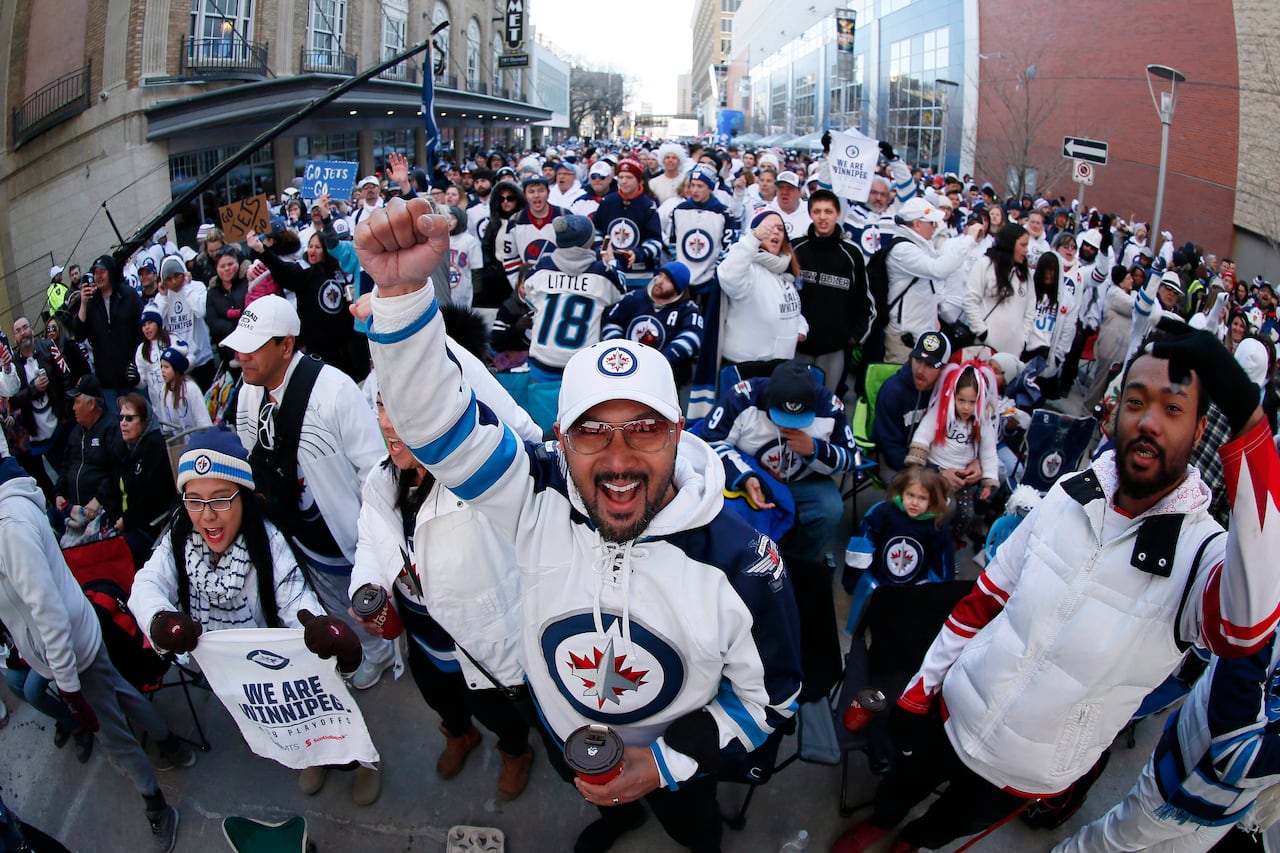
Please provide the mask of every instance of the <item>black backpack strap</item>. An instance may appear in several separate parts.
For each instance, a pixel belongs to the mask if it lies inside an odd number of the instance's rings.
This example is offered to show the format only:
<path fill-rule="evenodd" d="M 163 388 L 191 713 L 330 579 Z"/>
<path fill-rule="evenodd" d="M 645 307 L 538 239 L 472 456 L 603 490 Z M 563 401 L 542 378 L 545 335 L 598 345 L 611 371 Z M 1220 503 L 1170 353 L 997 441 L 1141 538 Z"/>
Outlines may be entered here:
<path fill-rule="evenodd" d="M 1225 531 L 1220 530 L 1215 532 L 1202 541 L 1195 555 L 1188 573 L 1173 625 L 1175 643 L 1179 650 L 1184 653 L 1193 645 L 1183 641 L 1179 634 L 1179 626 L 1193 586 L 1199 573 L 1200 564 L 1208 545 Z"/>
<path fill-rule="evenodd" d="M 281 458 L 296 466 L 296 455 L 300 440 L 300 433 L 307 403 L 324 363 L 316 357 L 304 356 L 299 362 L 275 414 L 275 428 L 276 448 Z"/>

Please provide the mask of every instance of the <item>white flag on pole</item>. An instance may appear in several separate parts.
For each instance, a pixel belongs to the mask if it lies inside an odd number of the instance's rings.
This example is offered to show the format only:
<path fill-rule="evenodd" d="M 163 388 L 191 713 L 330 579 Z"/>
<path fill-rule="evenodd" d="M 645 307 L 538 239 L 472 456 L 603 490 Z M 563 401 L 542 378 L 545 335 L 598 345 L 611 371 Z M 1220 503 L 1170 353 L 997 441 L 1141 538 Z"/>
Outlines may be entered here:
<path fill-rule="evenodd" d="M 223 630 L 204 633 L 193 653 L 213 691 L 234 718 L 248 745 L 255 753 L 297 770 L 318 765 L 344 765 L 356 760 L 369 767 L 379 760 L 361 713 L 337 671 L 334 659 L 322 660 L 305 647 L 302 629 L 254 629 Z"/>
<path fill-rule="evenodd" d="M 833 190 L 838 197 L 864 203 L 868 198 L 871 182 L 879 155 L 878 142 L 854 130 L 831 133 L 832 138 L 829 157 Z"/>

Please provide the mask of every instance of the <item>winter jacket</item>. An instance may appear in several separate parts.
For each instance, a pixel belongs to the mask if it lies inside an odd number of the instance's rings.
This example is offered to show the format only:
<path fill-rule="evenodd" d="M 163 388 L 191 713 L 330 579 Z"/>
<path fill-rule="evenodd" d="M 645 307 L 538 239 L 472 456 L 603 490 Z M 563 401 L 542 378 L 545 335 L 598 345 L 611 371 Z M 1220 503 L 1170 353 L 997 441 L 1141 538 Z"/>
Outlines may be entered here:
<path fill-rule="evenodd" d="M 188 361 L 193 369 L 211 361 L 214 357 L 209 328 L 206 321 L 209 290 L 201 281 L 190 281 L 180 290 L 157 293 L 154 302 L 156 310 L 165 318 L 164 327 L 172 339 L 185 341 L 189 347 Z"/>
<path fill-rule="evenodd" d="M 930 513 L 917 518 L 910 517 L 896 501 L 877 502 L 864 515 L 858 533 L 848 542 L 845 565 L 861 573 L 869 571 L 877 585 L 908 585 L 933 580 L 949 580 L 955 577 L 955 556 L 951 524 L 938 524 L 938 518 Z M 853 592 L 857 580 L 846 570 L 844 585 L 847 591 Z"/>
<path fill-rule="evenodd" d="M 151 418 L 139 440 L 133 443 L 122 442 L 125 455 L 121 462 L 121 477 L 124 495 L 124 506 L 122 517 L 126 530 L 142 530 L 154 539 L 168 518 L 178 496 L 166 444 L 156 420 Z"/>
<path fill-rule="evenodd" d="M 619 267 L 624 273 L 655 272 L 660 264 L 663 250 L 662 229 L 654 201 L 643 193 L 631 199 L 626 199 L 616 190 L 606 196 L 601 202 L 592 220 L 599 239 L 609 237 L 611 247 L 616 251 L 621 249 L 636 252 L 631 268 Z M 622 263 L 620 256 L 615 261 Z"/>
<path fill-rule="evenodd" d="M 37 674 L 56 683 L 58 690 L 69 692 L 80 691 L 79 673 L 90 666 L 101 648 L 102 633 L 94 610 L 68 567 L 46 517 L 44 494 L 11 457 L 0 460 L 0 620 L 9 630 L 23 657 Z"/>
<path fill-rule="evenodd" d="M 971 270 L 965 302 L 965 321 L 976 336 L 997 352 L 1005 352 L 1020 355 L 1026 347 L 1036 318 L 1036 305 L 1033 285 L 1029 277 L 1025 280 L 1012 273 L 1009 279 L 1014 292 L 1003 299 L 998 298 L 995 263 L 991 257 L 982 257 Z"/>
<path fill-rule="evenodd" d="M 20 389 L 10 397 L 11 407 L 21 410 L 23 426 L 30 435 L 35 435 L 35 410 L 51 406 L 53 415 L 62 423 L 70 416 L 70 406 L 65 392 L 71 381 L 69 370 L 65 373 L 66 363 L 53 355 L 55 348 L 51 341 L 36 339 L 34 343 L 32 356 L 40 367 L 44 369 L 49 382 L 44 394 L 38 394 L 30 383 L 22 364 L 26 361 L 14 348 L 14 363 Z"/>
<path fill-rule="evenodd" d="M 662 305 L 655 304 L 651 298 L 652 282 L 642 291 L 634 291 L 607 309 L 603 317 L 602 339 L 626 338 L 640 342 L 660 350 L 674 369 L 684 365 L 687 371 L 691 369 L 701 347 L 703 328 L 702 316 L 696 303 L 687 298 Z"/>
<path fill-rule="evenodd" d="M 85 308 L 85 319 L 81 321 L 78 313 L 71 316 L 76 341 L 87 341 L 91 344 L 94 358 L 94 372 L 105 388 L 122 389 L 129 385 L 125 376 L 127 367 L 132 361 L 136 347 L 141 339 L 140 321 L 142 308 L 141 298 L 124 280 L 112 258 L 105 255 L 94 261 L 108 267 L 112 283 L 112 291 L 109 297 L 99 292 L 90 298 Z"/>
<path fill-rule="evenodd" d="M 118 422 L 103 413 L 92 426 L 87 429 L 74 422 L 66 446 L 61 470 L 55 486 L 55 494 L 67 499 L 70 504 L 83 506 L 95 497 L 110 519 L 119 517 L 121 506 L 121 495 L 119 489 L 119 465 L 125 454 Z"/>
<path fill-rule="evenodd" d="M 721 339 L 721 357 L 728 362 L 763 361 L 794 358 L 799 336 L 808 332 L 808 324 L 801 312 L 800 297 L 793 284 L 794 279 L 786 255 L 771 255 L 761 250 L 759 239 L 747 229 L 729 250 L 716 271 L 723 296 L 729 300 L 722 314 L 725 331 Z"/>
<path fill-rule="evenodd" d="M 1059 793 L 1090 768 L 1144 699 L 1179 664 L 1187 647 L 1198 641 L 1220 656 L 1245 657 L 1265 648 L 1280 616 L 1280 576 L 1274 570 L 1274 555 L 1280 546 L 1280 461 L 1265 422 L 1223 446 L 1220 453 L 1231 489 L 1232 525 L 1227 535 L 1208 539 L 1222 528 L 1207 514 L 1211 496 L 1193 467 L 1176 489 L 1134 520 L 1126 520 L 1112 504 L 1118 481 L 1113 450 L 1104 454 L 1087 470 L 1059 481 L 1002 545 L 970 594 L 955 607 L 898 704 L 922 713 L 941 692 L 948 736 L 962 762 L 992 784 L 1026 795 Z M 1198 573 L 1191 569 L 1203 544 Z"/>
<path fill-rule="evenodd" d="M 323 263 L 304 268 L 298 264 L 283 260 L 268 247 L 263 253 L 254 252 L 254 257 L 262 259 L 281 288 L 297 293 L 297 307 L 301 328 L 297 343 L 305 352 L 317 355 L 328 364 L 353 377 L 367 375 L 367 365 L 355 364 L 353 347 L 357 334 L 344 289 L 349 280 L 333 261 L 333 269 Z"/>
<path fill-rule="evenodd" d="M 511 538 L 521 561 L 522 653 L 529 683 L 546 726 L 560 740 L 584 723 L 608 723 L 629 744 L 651 749 L 664 786 L 674 788 L 720 758 L 753 750 L 794 712 L 799 688 L 798 615 L 776 545 L 723 508 L 723 479 L 711 448 L 695 436 L 681 435 L 674 470 L 675 497 L 653 518 L 642 538 L 621 543 L 605 541 L 590 522 L 555 443 L 523 444 L 478 402 L 445 352 L 443 326 L 431 291 L 423 290 L 392 298 L 374 297 L 373 353 L 388 412 L 403 439 L 447 488 L 486 516 L 499 532 Z M 424 375 L 435 378 L 429 391 L 421 384 Z M 420 405 L 424 392 L 432 398 L 431 406 Z"/>
<path fill-rule="evenodd" d="M 882 385 L 877 397 L 871 437 L 879 452 L 883 463 L 895 471 L 903 470 L 912 437 L 929 408 L 933 389 L 917 391 L 913 382 L 911 366 L 909 361 Z"/>
<path fill-rule="evenodd" d="M 839 351 L 865 340 L 876 315 L 868 288 L 862 255 L 853 244 L 846 240 L 839 228 L 831 237 L 819 237 L 811 226 L 807 233 L 794 241 L 793 248 L 802 270 L 797 281 L 802 313 L 809 326 L 808 335 L 797 346 L 797 352 L 816 356 Z"/>
<path fill-rule="evenodd" d="M 240 313 L 243 310 L 248 289 L 248 282 L 238 278 L 229 290 L 223 288 L 221 284 L 215 281 L 214 285 L 209 288 L 206 305 L 206 318 L 212 343 L 216 347 L 220 346 L 223 339 L 233 331 L 238 324 Z M 228 316 L 233 311 L 235 316 Z"/>

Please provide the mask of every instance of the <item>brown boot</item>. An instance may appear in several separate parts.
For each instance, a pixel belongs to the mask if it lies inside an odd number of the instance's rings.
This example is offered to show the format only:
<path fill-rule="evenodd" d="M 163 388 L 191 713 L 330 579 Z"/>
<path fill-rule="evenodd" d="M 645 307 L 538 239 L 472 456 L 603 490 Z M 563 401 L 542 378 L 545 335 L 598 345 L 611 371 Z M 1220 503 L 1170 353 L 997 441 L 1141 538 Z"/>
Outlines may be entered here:
<path fill-rule="evenodd" d="M 496 791 L 497 799 L 504 802 L 513 800 L 521 794 L 527 785 L 534 755 L 531 748 L 527 747 L 521 755 L 510 755 L 498 748 L 502 763 L 502 769 Z"/>
<path fill-rule="evenodd" d="M 439 727 L 446 740 L 446 745 L 437 762 L 437 774 L 445 779 L 450 779 L 456 776 L 463 767 L 467 756 L 481 741 L 481 736 L 477 729 L 472 725 L 460 736 L 452 736 L 444 726 Z"/>

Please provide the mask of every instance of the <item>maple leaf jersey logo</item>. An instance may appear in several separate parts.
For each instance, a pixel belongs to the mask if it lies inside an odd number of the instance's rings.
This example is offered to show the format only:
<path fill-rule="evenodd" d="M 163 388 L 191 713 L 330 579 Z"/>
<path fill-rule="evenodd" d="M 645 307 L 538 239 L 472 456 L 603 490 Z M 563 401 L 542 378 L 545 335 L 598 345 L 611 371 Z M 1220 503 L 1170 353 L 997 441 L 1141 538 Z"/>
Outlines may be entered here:
<path fill-rule="evenodd" d="M 603 651 L 594 646 L 589 655 L 584 658 L 569 652 L 569 666 L 574 675 L 583 681 L 583 697 L 595 699 L 598 708 L 603 708 L 607 700 L 617 706 L 621 704 L 620 697 L 627 692 L 635 692 L 645 683 L 644 676 L 648 674 L 648 670 L 637 670 L 624 664 L 628 655 L 614 655 L 614 638 L 610 638 Z"/>

